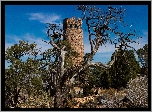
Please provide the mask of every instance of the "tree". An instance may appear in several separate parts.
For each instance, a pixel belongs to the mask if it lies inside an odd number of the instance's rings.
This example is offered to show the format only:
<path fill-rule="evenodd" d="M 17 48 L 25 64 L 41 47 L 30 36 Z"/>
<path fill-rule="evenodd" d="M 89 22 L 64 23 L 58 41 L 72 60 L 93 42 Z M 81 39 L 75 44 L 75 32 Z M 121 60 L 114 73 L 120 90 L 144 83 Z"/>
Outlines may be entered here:
<path fill-rule="evenodd" d="M 110 86 L 110 78 L 109 71 L 102 68 L 98 66 L 91 66 L 93 67 L 89 67 L 84 73 L 80 75 L 79 80 L 83 85 L 83 94 L 86 96 L 90 94 L 92 94 L 92 93 L 91 89 L 93 88 L 100 87 L 105 88 L 109 88 Z M 86 79 L 88 80 L 85 80 Z"/>
<path fill-rule="evenodd" d="M 132 79 L 136 78 L 137 74 L 140 72 L 140 68 L 139 64 L 136 60 L 134 53 L 134 51 L 132 50 L 127 50 L 123 49 L 125 50 L 120 50 L 118 53 L 118 54 L 117 58 L 115 62 L 110 69 L 111 83 L 111 87 L 113 87 L 117 89 L 121 88 L 122 87 L 126 87 L 129 80 Z M 112 57 L 113 59 L 113 56 Z"/>
<path fill-rule="evenodd" d="M 143 47 L 143 48 L 138 49 L 136 53 L 137 53 L 139 61 L 142 67 L 141 71 L 142 69 L 141 74 L 148 74 L 148 44 L 145 44 Z"/>
<path fill-rule="evenodd" d="M 84 20 L 87 26 L 87 30 L 89 35 L 88 39 L 89 39 L 91 47 L 91 52 L 85 57 L 85 61 L 82 64 L 82 66 L 72 66 L 66 67 L 65 64 L 65 56 L 70 52 L 66 50 L 66 45 L 60 46 L 56 43 L 57 38 L 59 40 L 63 39 L 65 34 L 64 33 L 63 29 L 61 29 L 55 24 L 48 23 L 47 29 L 48 28 L 47 34 L 50 39 L 49 43 L 53 46 L 54 50 L 53 53 L 55 57 L 55 61 L 52 60 L 52 66 L 56 66 L 51 69 L 49 69 L 49 74 L 51 75 L 47 78 L 53 79 L 55 79 L 50 82 L 52 88 L 54 89 L 54 97 L 55 95 L 54 106 L 56 108 L 62 108 L 64 100 L 68 97 L 66 95 L 69 91 L 69 89 L 71 85 L 71 81 L 73 80 L 75 76 L 81 75 L 85 71 L 91 66 L 97 66 L 101 67 L 105 69 L 110 69 L 113 64 L 117 55 L 118 49 L 120 49 L 122 46 L 126 48 L 134 48 L 130 46 L 129 47 L 129 43 L 136 43 L 136 42 L 129 38 L 132 36 L 136 36 L 136 32 L 132 33 L 131 32 L 127 33 L 124 33 L 118 30 L 119 26 L 117 25 L 119 21 L 120 22 L 124 23 L 123 19 L 125 11 L 121 6 L 120 9 L 114 8 L 111 6 L 108 7 L 106 11 L 99 9 L 98 9 L 93 6 L 92 6 L 80 5 L 82 6 L 78 6 L 78 10 L 82 11 L 82 16 L 83 14 L 82 20 Z M 119 36 L 118 41 L 120 44 L 116 49 L 115 51 L 113 60 L 107 65 L 105 65 L 100 62 L 92 62 L 93 58 L 93 57 L 98 50 L 99 47 L 108 42 L 112 44 L 116 44 L 109 35 L 110 33 L 114 33 L 112 34 Z"/>
<path fill-rule="evenodd" d="M 29 43 L 24 41 L 19 41 L 19 44 L 15 44 L 9 48 L 5 51 L 5 59 L 8 63 L 12 63 L 11 64 L 8 69 L 5 69 L 5 107 L 17 107 L 18 102 L 19 103 L 18 99 L 21 98 L 20 93 L 22 91 L 26 91 L 28 94 L 29 95 L 35 92 L 36 95 L 40 89 L 41 90 L 43 89 L 42 84 L 42 80 L 40 76 L 38 76 L 38 69 L 39 63 L 36 59 L 36 57 L 39 51 L 36 49 L 36 45 L 35 43 L 31 44 L 27 44 Z M 34 57 L 34 59 L 27 57 L 29 58 L 25 61 L 22 60 L 24 56 L 28 56 L 29 55 L 33 55 Z M 24 93 L 25 95 L 25 92 Z"/>
<path fill-rule="evenodd" d="M 132 79 L 136 78 L 137 74 L 141 73 L 140 72 L 140 68 L 139 64 L 136 60 L 133 50 L 127 50 L 123 49 L 125 50 L 119 50 L 117 53 L 117 58 L 113 65 L 112 64 L 111 68 L 106 70 L 98 66 L 90 67 L 85 71 L 89 71 L 80 75 L 83 76 L 88 77 L 88 85 L 84 85 L 86 86 L 84 87 L 88 89 L 84 89 L 85 93 L 89 94 L 91 88 L 96 87 L 108 88 L 111 87 L 118 89 L 120 89 L 122 87 L 126 87 L 127 84 L 130 79 Z M 84 84 L 84 78 L 85 77 L 80 77 L 83 78 L 83 79 L 79 80 Z M 112 61 L 113 59 L 114 52 L 111 58 Z"/>

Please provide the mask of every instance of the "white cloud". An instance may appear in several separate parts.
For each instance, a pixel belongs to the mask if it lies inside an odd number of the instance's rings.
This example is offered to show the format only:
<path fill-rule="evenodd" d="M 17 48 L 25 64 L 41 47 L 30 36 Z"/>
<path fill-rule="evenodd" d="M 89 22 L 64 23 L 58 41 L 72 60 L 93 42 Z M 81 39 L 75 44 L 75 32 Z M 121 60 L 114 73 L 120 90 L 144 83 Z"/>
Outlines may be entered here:
<path fill-rule="evenodd" d="M 54 13 L 53 14 L 39 13 L 28 13 L 30 14 L 26 14 L 30 16 L 29 19 L 30 20 L 36 20 L 40 22 L 41 23 L 46 23 L 44 24 L 49 23 L 57 24 L 61 23 L 60 18 L 61 20 L 60 16 Z"/>
<path fill-rule="evenodd" d="M 134 40 L 137 42 L 139 42 L 139 44 L 135 43 L 130 43 L 129 45 L 136 49 L 137 51 L 140 47 L 141 48 L 146 44 L 148 43 L 148 32 L 147 31 L 143 31 L 142 34 L 142 38 L 136 39 Z M 115 45 L 113 44 L 111 44 L 107 42 L 105 45 L 99 47 L 98 51 L 96 52 L 99 53 L 108 53 L 116 51 L 115 50 Z M 85 41 L 84 44 L 84 52 L 86 53 L 90 53 L 91 49 L 91 48 L 90 44 L 88 40 L 83 40 Z M 117 44 L 116 46 L 118 46 Z"/>
<path fill-rule="evenodd" d="M 5 50 L 9 47 L 13 46 L 13 45 L 18 43 L 20 39 L 19 38 L 18 36 L 14 35 L 6 35 L 5 38 Z"/>
<path fill-rule="evenodd" d="M 148 44 L 148 31 L 142 31 L 142 38 L 137 39 L 134 41 L 139 42 L 139 44 L 135 43 L 134 43 L 129 44 L 137 50 L 140 48 L 141 48 L 146 44 Z"/>
<path fill-rule="evenodd" d="M 5 50 L 9 47 L 13 46 L 15 44 L 11 43 L 5 43 Z"/>
<path fill-rule="evenodd" d="M 97 56 L 102 58 L 105 57 L 103 58 L 107 58 L 111 57 L 113 52 L 107 52 L 105 53 L 97 53 Z"/>
<path fill-rule="evenodd" d="M 105 53 L 114 52 L 115 48 L 115 45 L 113 45 L 109 43 L 108 43 L 104 45 L 99 47 L 98 51 L 96 52 L 99 53 Z M 91 48 L 89 43 L 90 42 L 84 44 L 84 51 L 85 53 L 89 53 L 91 50 Z"/>
<path fill-rule="evenodd" d="M 114 52 L 115 48 L 115 45 L 113 45 L 107 42 L 105 45 L 99 47 L 98 51 L 96 52 L 99 53 L 103 53 Z M 86 53 L 90 53 L 91 52 L 91 48 L 89 40 L 89 39 L 88 35 L 89 37 L 88 32 L 85 31 L 83 34 L 84 38 L 84 52 Z"/>
<path fill-rule="evenodd" d="M 52 48 L 52 46 L 51 45 L 44 42 L 44 41 L 49 42 L 48 40 L 44 39 L 40 38 L 42 37 L 37 37 L 33 35 L 26 33 L 28 34 L 26 34 L 22 37 L 27 40 L 31 43 L 35 43 L 34 42 L 37 44 L 37 48 L 41 48 L 42 52 L 50 48 Z M 43 41 L 42 42 L 42 40 L 43 40 Z"/>
<path fill-rule="evenodd" d="M 36 48 L 38 49 L 41 48 L 41 52 L 38 53 L 41 54 L 39 53 L 43 52 L 48 49 L 53 47 L 51 45 L 44 42 L 45 41 L 47 41 L 48 43 L 48 40 L 45 40 L 40 37 L 37 37 L 28 33 L 21 36 L 11 35 L 6 35 L 5 40 L 6 38 L 5 43 L 5 50 L 9 47 L 13 46 L 14 44 L 18 44 L 19 42 L 19 40 L 29 41 L 27 42 L 30 44 L 35 42 L 37 44 Z M 30 56 L 28 55 L 24 55 L 24 57 L 22 57 L 22 61 L 24 61 Z M 8 68 L 10 64 L 10 63 L 5 62 L 5 68 Z M 30 57 L 32 58 L 31 55 Z M 44 41 L 42 41 L 43 39 Z M 41 55 L 37 55 L 39 56 Z"/>
<path fill-rule="evenodd" d="M 96 62 L 101 62 L 105 63 L 109 61 L 110 61 L 112 53 L 115 51 L 115 45 L 109 44 L 111 43 L 106 43 L 106 48 L 105 45 L 99 47 L 98 51 L 97 52 L 94 57 L 94 58 Z M 139 44 L 135 43 L 128 44 L 137 50 L 140 48 L 141 48 L 146 44 L 148 43 L 148 33 L 147 31 L 143 31 L 142 34 L 142 38 L 138 39 L 135 39 L 136 43 L 138 40 Z M 84 41 L 84 52 L 86 53 L 90 53 L 91 49 L 89 42 L 86 38 Z M 137 54 L 135 52 L 135 57 L 138 58 Z M 86 34 L 85 38 L 87 36 Z"/>
<path fill-rule="evenodd" d="M 18 44 L 19 43 L 19 39 L 20 40 L 28 41 L 30 43 L 34 43 L 34 41 L 37 45 L 36 49 L 37 48 L 41 48 L 41 50 L 42 52 L 50 48 L 52 48 L 52 46 L 51 45 L 44 42 L 45 41 L 49 42 L 48 41 L 48 40 L 42 39 L 41 37 L 37 37 L 28 33 L 21 36 L 20 36 L 12 35 L 14 36 L 10 35 L 6 35 L 5 50 L 9 47 L 15 45 L 13 44 Z M 45 40 L 43 41 L 41 40 Z"/>

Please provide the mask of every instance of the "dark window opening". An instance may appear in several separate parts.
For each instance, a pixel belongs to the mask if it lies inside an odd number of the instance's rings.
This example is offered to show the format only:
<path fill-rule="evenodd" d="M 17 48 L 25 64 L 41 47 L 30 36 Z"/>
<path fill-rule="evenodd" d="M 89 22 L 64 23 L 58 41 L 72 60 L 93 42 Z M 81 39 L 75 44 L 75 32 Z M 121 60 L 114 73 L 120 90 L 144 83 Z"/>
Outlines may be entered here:
<path fill-rule="evenodd" d="M 70 24 L 70 28 L 72 28 L 72 24 Z"/>
<path fill-rule="evenodd" d="M 77 24 L 75 24 L 75 28 L 78 28 Z"/>

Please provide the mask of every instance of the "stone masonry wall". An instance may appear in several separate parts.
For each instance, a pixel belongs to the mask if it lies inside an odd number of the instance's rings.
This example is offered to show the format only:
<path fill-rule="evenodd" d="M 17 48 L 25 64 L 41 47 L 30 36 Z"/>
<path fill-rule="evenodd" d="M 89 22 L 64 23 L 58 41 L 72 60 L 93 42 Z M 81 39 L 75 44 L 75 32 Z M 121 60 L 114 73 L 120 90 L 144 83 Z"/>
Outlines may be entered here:
<path fill-rule="evenodd" d="M 75 65 L 80 65 L 80 62 L 84 61 L 83 60 L 84 55 L 84 51 L 83 36 L 83 32 L 81 28 L 82 24 L 82 21 L 79 17 L 77 21 L 73 16 L 72 18 L 68 18 L 64 19 L 63 26 L 64 32 L 65 30 L 65 35 L 64 39 L 68 41 L 69 41 L 69 44 L 70 42 L 72 48 L 79 54 L 77 58 L 72 57 L 73 63 Z"/>

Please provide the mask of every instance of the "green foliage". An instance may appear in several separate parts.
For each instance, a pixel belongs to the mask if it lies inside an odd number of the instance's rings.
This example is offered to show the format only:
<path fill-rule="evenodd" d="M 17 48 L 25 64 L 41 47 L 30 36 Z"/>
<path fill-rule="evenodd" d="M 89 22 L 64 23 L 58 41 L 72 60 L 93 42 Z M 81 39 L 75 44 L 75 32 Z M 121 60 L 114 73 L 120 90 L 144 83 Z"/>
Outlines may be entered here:
<path fill-rule="evenodd" d="M 19 59 L 25 55 L 27 55 L 31 53 L 34 53 L 34 51 L 36 44 L 34 43 L 29 45 L 28 42 L 23 41 L 19 41 L 19 44 L 14 44 L 14 46 L 11 46 L 9 49 L 8 47 L 5 53 L 5 60 L 7 60 L 7 61 L 12 63 L 17 59 Z"/>
<path fill-rule="evenodd" d="M 90 90 L 94 87 L 98 87 L 109 88 L 111 83 L 109 82 L 111 81 L 110 77 L 109 72 L 108 70 L 104 70 L 103 68 L 96 66 L 92 67 L 89 67 L 89 69 L 87 69 L 84 73 L 83 75 L 82 73 L 79 81 L 82 83 L 83 83 L 83 92 L 85 96 L 90 95 L 88 94 L 92 94 Z M 86 79 L 88 80 L 85 80 Z"/>
<path fill-rule="evenodd" d="M 65 65 L 63 66 L 68 67 L 72 67 L 73 63 L 72 62 L 72 57 L 78 57 L 79 54 L 75 51 L 73 50 L 75 49 L 71 48 L 71 45 L 68 41 L 64 40 L 57 40 L 56 43 L 60 48 L 64 48 L 62 47 L 66 46 L 64 50 L 68 52 L 68 53 L 65 54 L 66 58 L 65 56 Z M 55 61 L 59 61 L 58 58 L 59 60 L 60 51 L 55 48 L 53 48 L 52 53 L 52 55 L 55 59 Z"/>
<path fill-rule="evenodd" d="M 138 49 L 136 53 L 137 53 L 139 61 L 142 67 L 141 72 L 141 74 L 148 74 L 148 44 L 145 44 L 143 47 L 143 48 Z"/>
<path fill-rule="evenodd" d="M 90 85 L 85 85 L 83 88 L 83 92 L 84 96 L 87 96 L 92 93 L 91 92 L 90 90 L 92 89 L 92 86 Z"/>
<path fill-rule="evenodd" d="M 122 87 L 126 87 L 127 82 L 132 78 L 133 79 L 137 76 L 137 72 L 138 74 L 140 70 L 139 64 L 136 60 L 134 53 L 132 50 L 122 50 L 118 52 L 117 58 L 113 65 L 112 66 L 109 72 L 111 77 L 111 87 L 118 88 Z"/>
<path fill-rule="evenodd" d="M 89 94 L 91 89 L 89 88 L 97 87 L 108 88 L 112 87 L 118 89 L 122 87 L 126 87 L 127 83 L 130 79 L 134 79 L 140 71 L 140 67 L 138 62 L 137 62 L 133 51 L 131 50 L 119 50 L 118 55 L 117 53 L 117 58 L 116 60 L 110 69 L 106 70 L 100 67 L 91 67 L 85 71 L 83 75 L 81 76 L 80 81 L 84 84 L 85 84 L 84 80 L 87 76 L 88 82 L 87 80 L 87 85 L 84 85 L 84 94 Z M 113 59 L 113 54 L 111 58 Z"/>
<path fill-rule="evenodd" d="M 29 43 L 24 41 L 19 41 L 19 44 L 14 44 L 16 45 L 12 46 L 6 50 L 5 55 L 5 59 L 10 65 L 8 69 L 5 69 L 5 83 L 6 101 L 10 98 L 10 94 L 14 101 L 12 101 L 16 104 L 7 105 L 7 107 L 13 106 L 17 106 L 19 95 L 21 90 L 25 89 L 26 90 L 27 90 L 28 95 L 32 94 L 37 91 L 41 90 L 43 88 L 42 85 L 42 80 L 40 76 L 36 74 L 39 74 L 38 68 L 39 66 L 39 61 L 36 60 L 36 58 L 30 58 L 28 56 L 28 59 L 24 61 L 22 60 L 23 56 L 27 55 L 33 55 L 36 57 L 36 56 L 38 53 L 37 48 L 36 50 L 36 45 L 35 43 L 31 44 L 27 44 Z"/>
<path fill-rule="evenodd" d="M 105 70 L 102 74 L 100 78 L 100 82 L 101 86 L 99 87 L 107 88 L 111 87 L 111 78 L 108 70 Z"/>
<path fill-rule="evenodd" d="M 92 67 L 91 69 L 91 73 L 89 79 L 89 84 L 95 86 L 95 87 L 99 87 L 108 88 L 110 85 L 109 86 L 110 82 L 109 83 L 110 79 L 109 81 L 109 75 L 108 71 L 103 69 L 103 68 L 96 66 L 98 67 Z"/>
<path fill-rule="evenodd" d="M 46 107 L 48 102 L 47 102 L 49 95 L 45 92 L 43 87 L 42 82 L 49 84 L 49 86 L 53 87 L 52 83 L 57 84 L 55 83 L 60 83 L 61 87 L 66 87 L 65 83 L 69 75 L 74 75 L 74 71 L 81 69 L 79 66 L 77 70 L 73 65 L 72 61 L 72 57 L 77 57 L 80 55 L 72 49 L 70 43 L 64 40 L 60 40 L 60 37 L 56 37 L 59 39 L 56 39 L 55 34 L 60 34 L 54 32 L 57 26 L 54 23 L 51 30 L 50 25 L 48 31 L 50 30 L 54 31 L 52 37 L 54 36 L 55 42 L 61 49 L 66 46 L 64 50 L 67 51 L 64 64 L 64 68 L 70 68 L 65 72 L 66 76 L 62 78 L 64 80 L 54 83 L 58 78 L 60 74 L 61 68 L 60 66 L 62 61 L 60 56 L 61 52 L 60 50 L 55 48 L 47 50 L 41 54 L 42 58 L 37 60 L 37 55 L 39 51 L 36 47 L 36 43 L 30 44 L 24 41 L 19 41 L 19 44 L 16 44 L 7 49 L 5 53 L 5 60 L 11 64 L 8 69 L 5 69 L 5 107 L 17 107 L 20 102 L 18 101 L 21 91 L 24 90 L 26 91 L 22 94 L 27 94 L 30 96 L 26 103 L 32 105 L 38 105 L 37 107 Z M 99 67 L 90 67 L 81 74 L 78 79 L 82 83 L 83 87 L 83 91 L 85 96 L 91 94 L 91 90 L 94 86 L 107 88 L 112 87 L 116 88 L 125 87 L 127 83 L 131 78 L 135 78 L 140 69 L 139 65 L 136 60 L 133 51 L 122 50 L 118 52 L 117 60 L 112 66 L 110 70 L 105 70 Z M 94 35 L 98 37 L 93 40 L 92 41 L 94 45 L 96 43 L 94 51 L 98 50 L 98 46 L 97 44 L 101 45 L 107 42 L 110 38 L 108 34 L 109 31 L 117 35 L 120 33 L 115 30 L 111 29 L 107 27 L 114 22 L 102 25 L 102 22 L 100 22 L 100 18 L 104 22 L 108 22 L 110 18 L 104 17 L 105 19 L 96 17 L 97 21 L 92 24 L 99 27 L 93 28 L 96 34 L 98 33 L 103 35 L 100 37 L 107 37 L 104 39 L 99 39 L 98 35 L 93 34 L 90 32 L 90 28 L 88 20 L 92 20 L 92 17 L 86 17 L 87 13 L 83 13 L 84 15 L 88 26 L 89 36 Z M 145 45 L 143 49 L 139 49 L 137 52 L 139 58 L 144 67 L 148 67 L 148 45 Z M 113 15 L 114 18 L 120 18 L 120 22 L 124 12 L 123 10 L 118 10 L 114 9 L 109 5 L 110 13 L 111 11 L 118 12 Z M 84 66 L 88 60 L 94 58 L 91 55 L 96 53 L 91 52 L 86 54 L 84 58 Z M 31 55 L 35 58 L 29 58 L 24 61 L 22 60 L 23 56 L 28 56 L 26 55 Z M 102 11 L 91 8 L 86 11 L 93 11 L 93 9 L 100 15 Z M 83 12 L 88 8 L 84 5 L 79 7 L 79 10 L 83 9 Z M 62 92 L 61 95 L 54 95 L 58 97 L 54 99 L 60 99 L 63 94 Z M 39 100 L 43 100 L 43 102 L 39 105 Z M 131 35 L 136 35 L 128 33 L 127 38 Z M 52 75 L 54 79 L 52 82 Z M 60 103 L 56 101 L 55 104 Z M 120 40 L 124 40 L 121 37 Z M 143 64 L 143 60 L 146 62 Z M 54 86 L 54 91 L 56 86 Z M 61 104 L 63 102 L 60 100 Z M 38 98 L 38 101 L 35 100 Z M 92 40 L 89 38 L 90 41 Z"/>
<path fill-rule="evenodd" d="M 86 53 L 84 57 L 84 62 L 86 63 L 87 62 L 89 57 L 90 57 L 91 54 L 90 53 Z"/>

